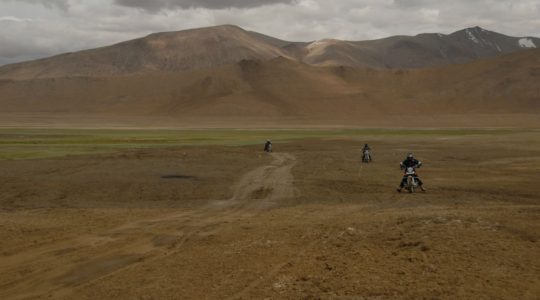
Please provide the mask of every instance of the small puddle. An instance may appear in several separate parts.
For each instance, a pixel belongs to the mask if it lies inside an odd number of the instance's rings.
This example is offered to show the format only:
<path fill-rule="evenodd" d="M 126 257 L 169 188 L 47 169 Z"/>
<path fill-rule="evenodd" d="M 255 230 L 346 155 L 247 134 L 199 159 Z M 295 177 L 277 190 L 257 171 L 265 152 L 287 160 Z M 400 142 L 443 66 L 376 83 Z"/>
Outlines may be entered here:
<path fill-rule="evenodd" d="M 163 179 L 176 180 L 194 180 L 198 179 L 198 178 L 194 176 L 184 175 L 165 175 L 160 177 Z"/>

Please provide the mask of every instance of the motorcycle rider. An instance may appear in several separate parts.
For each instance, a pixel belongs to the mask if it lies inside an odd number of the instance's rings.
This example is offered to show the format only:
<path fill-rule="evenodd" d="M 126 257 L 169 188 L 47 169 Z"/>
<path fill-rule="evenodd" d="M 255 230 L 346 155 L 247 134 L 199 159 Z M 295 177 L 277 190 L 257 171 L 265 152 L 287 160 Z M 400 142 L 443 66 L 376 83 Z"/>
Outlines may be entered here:
<path fill-rule="evenodd" d="M 368 151 L 372 150 L 371 149 L 367 143 L 366 143 L 363 148 L 362 151 L 363 154 L 366 150 Z"/>
<path fill-rule="evenodd" d="M 270 152 L 272 151 L 271 147 L 272 149 L 272 144 L 270 140 L 268 139 L 267 139 L 264 147 L 264 151 L 266 152 Z"/>
<path fill-rule="evenodd" d="M 370 160 L 372 160 L 371 153 L 370 154 L 371 150 L 371 149 L 367 143 L 366 143 L 363 148 L 362 151 L 362 160 L 364 156 L 364 154 L 367 152 L 365 151 L 369 152 Z"/>
<path fill-rule="evenodd" d="M 422 162 L 414 158 L 413 154 L 408 152 L 407 157 L 404 161 L 400 163 L 400 168 L 401 170 L 405 170 L 410 167 L 415 168 L 419 168 L 422 166 Z M 401 182 L 399 187 L 396 191 L 401 192 L 404 187 L 407 183 L 407 175 L 404 175 Z M 418 185 L 422 191 L 426 191 L 425 190 L 423 186 L 423 183 L 419 177 L 415 174 L 414 176 L 418 183 Z"/>

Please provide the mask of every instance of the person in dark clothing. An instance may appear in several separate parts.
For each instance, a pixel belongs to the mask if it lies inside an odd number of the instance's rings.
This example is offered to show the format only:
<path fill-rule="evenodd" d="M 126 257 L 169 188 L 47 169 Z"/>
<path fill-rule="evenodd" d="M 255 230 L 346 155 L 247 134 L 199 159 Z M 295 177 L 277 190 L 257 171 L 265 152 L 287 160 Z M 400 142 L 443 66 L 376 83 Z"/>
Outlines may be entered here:
<path fill-rule="evenodd" d="M 363 152 L 367 150 L 370 151 L 371 149 L 368 144 L 365 144 L 362 150 L 362 153 L 365 153 Z"/>
<path fill-rule="evenodd" d="M 402 170 L 406 170 L 406 169 L 411 167 L 415 169 L 419 168 L 422 166 L 422 162 L 414 158 L 413 154 L 412 153 L 408 153 L 407 157 L 404 161 L 400 163 L 400 169 Z M 404 175 L 401 182 L 399 187 L 397 190 L 398 192 L 402 192 L 401 191 L 407 183 L 407 175 Z M 419 177 L 415 174 L 414 176 L 417 181 L 419 186 L 422 191 L 426 191 L 425 190 L 423 186 L 423 183 Z"/>
<path fill-rule="evenodd" d="M 270 140 L 267 140 L 264 147 L 264 151 L 267 152 L 272 152 L 272 144 Z"/>

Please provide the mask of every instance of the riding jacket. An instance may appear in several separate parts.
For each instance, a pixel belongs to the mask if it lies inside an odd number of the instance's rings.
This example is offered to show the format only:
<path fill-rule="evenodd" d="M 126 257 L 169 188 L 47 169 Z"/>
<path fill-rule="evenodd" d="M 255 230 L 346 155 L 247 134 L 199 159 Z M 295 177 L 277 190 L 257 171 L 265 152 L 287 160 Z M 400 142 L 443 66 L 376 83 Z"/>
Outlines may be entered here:
<path fill-rule="evenodd" d="M 418 161 L 419 160 L 413 158 L 412 160 L 407 159 L 402 162 L 401 163 L 400 165 L 402 169 L 410 167 L 416 168 L 421 166 L 422 164 L 422 162 Z"/>

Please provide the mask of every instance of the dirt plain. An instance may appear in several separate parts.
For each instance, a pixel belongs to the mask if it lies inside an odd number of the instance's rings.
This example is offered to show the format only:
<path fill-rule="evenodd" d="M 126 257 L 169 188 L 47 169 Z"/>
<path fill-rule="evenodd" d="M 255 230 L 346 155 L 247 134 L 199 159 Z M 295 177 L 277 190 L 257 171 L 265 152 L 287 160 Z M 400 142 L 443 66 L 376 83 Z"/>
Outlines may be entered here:
<path fill-rule="evenodd" d="M 540 133 L 534 130 L 514 131 L 504 133 L 451 135 L 439 134 L 334 137 L 274 142 L 275 153 L 263 154 L 259 146 L 191 146 L 145 149 L 127 149 L 109 153 L 38 159 L 0 160 L 0 299 L 401 299 L 538 299 L 540 295 L 540 185 Z M 395 192 L 401 174 L 397 165 L 409 150 L 425 163 L 421 174 L 428 192 L 411 194 Z M 367 142 L 373 147 L 374 163 L 360 164 L 360 147 Z"/>

